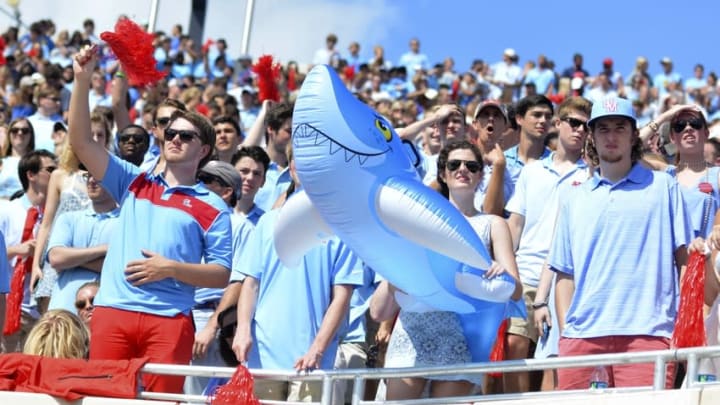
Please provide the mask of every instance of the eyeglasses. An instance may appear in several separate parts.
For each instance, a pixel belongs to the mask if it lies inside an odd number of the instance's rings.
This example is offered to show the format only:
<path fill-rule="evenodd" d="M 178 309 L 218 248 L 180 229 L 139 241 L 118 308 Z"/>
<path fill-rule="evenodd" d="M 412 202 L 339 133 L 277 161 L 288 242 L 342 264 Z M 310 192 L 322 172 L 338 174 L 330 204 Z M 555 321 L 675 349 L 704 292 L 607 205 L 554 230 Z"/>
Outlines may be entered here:
<path fill-rule="evenodd" d="M 94 296 L 90 298 L 85 300 L 79 300 L 75 302 L 75 306 L 77 310 L 83 310 L 90 306 L 94 306 Z"/>
<path fill-rule="evenodd" d="M 164 141 L 170 141 L 174 140 L 176 136 L 179 136 L 181 141 L 187 143 L 191 142 L 195 137 L 200 138 L 197 132 L 189 130 L 176 130 L 171 128 L 167 128 L 164 132 Z"/>
<path fill-rule="evenodd" d="M 683 131 L 689 123 L 692 128 L 696 130 L 700 130 L 704 125 L 702 120 L 698 118 L 693 118 L 688 120 L 678 120 L 673 123 L 671 127 L 674 132 L 679 133 Z"/>
<path fill-rule="evenodd" d="M 29 127 L 12 127 L 14 128 L 10 128 L 9 132 L 12 134 L 21 134 L 26 135 L 31 133 L 31 131 Z"/>
<path fill-rule="evenodd" d="M 92 180 L 93 181 L 95 181 L 95 178 L 88 172 L 84 172 L 82 175 L 82 179 L 87 183 L 88 183 Z"/>
<path fill-rule="evenodd" d="M 205 173 L 202 173 L 198 175 L 198 180 L 203 183 L 205 184 L 209 184 L 215 182 L 219 184 L 224 187 L 230 187 L 227 183 L 217 176 Z"/>
<path fill-rule="evenodd" d="M 131 139 L 136 143 L 140 143 L 144 142 L 147 138 L 147 135 L 143 134 L 123 134 L 118 137 L 119 142 L 126 143 L 130 141 Z"/>
<path fill-rule="evenodd" d="M 481 165 L 477 161 L 455 160 L 449 160 L 446 166 L 448 170 L 453 171 L 459 170 L 460 166 L 464 164 L 468 171 L 472 173 L 476 173 L 481 169 Z"/>
<path fill-rule="evenodd" d="M 46 172 L 51 173 L 58 168 L 55 166 L 45 166 L 47 167 L 42 167 L 41 170 L 45 170 Z"/>
<path fill-rule="evenodd" d="M 167 126 L 170 121 L 170 117 L 161 117 L 156 119 L 155 124 L 156 126 L 161 127 Z"/>
<path fill-rule="evenodd" d="M 570 117 L 565 117 L 560 119 L 563 121 L 567 122 L 570 127 L 574 129 L 576 129 L 580 127 L 585 130 L 587 131 L 588 129 L 587 122 L 576 118 Z"/>

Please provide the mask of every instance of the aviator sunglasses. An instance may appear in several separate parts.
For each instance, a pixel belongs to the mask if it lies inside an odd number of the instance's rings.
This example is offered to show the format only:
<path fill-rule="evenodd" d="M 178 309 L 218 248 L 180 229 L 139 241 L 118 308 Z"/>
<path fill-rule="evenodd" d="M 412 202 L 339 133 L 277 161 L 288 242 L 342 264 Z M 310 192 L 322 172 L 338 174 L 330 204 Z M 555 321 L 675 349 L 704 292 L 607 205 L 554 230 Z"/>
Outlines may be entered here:
<path fill-rule="evenodd" d="M 703 126 L 703 121 L 697 118 L 693 118 L 688 120 L 679 120 L 675 121 L 672 125 L 672 130 L 677 133 L 681 132 L 685 129 L 688 124 L 695 130 L 700 130 Z"/>
<path fill-rule="evenodd" d="M 464 164 L 468 171 L 472 173 L 476 173 L 481 169 L 481 165 L 476 161 L 457 160 L 449 160 L 446 165 L 447 169 L 451 171 L 455 171 L 459 169 L 462 164 Z"/>
<path fill-rule="evenodd" d="M 176 130 L 171 128 L 167 128 L 164 132 L 164 141 L 170 141 L 174 140 L 176 136 L 179 136 L 181 141 L 187 143 L 192 141 L 194 137 L 199 137 L 198 133 L 194 131 L 190 130 Z"/>

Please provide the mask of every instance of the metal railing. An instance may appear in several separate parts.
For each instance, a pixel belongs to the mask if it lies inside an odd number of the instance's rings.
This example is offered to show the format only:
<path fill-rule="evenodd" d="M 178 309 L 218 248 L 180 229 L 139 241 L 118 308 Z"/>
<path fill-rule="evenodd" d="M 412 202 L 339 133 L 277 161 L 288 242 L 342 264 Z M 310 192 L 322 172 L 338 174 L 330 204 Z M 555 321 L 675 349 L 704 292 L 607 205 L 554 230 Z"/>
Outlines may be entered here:
<path fill-rule="evenodd" d="M 422 368 L 386 368 L 318 370 L 306 374 L 283 370 L 270 370 L 250 369 L 251 373 L 255 379 L 269 379 L 281 381 L 322 381 L 322 392 L 321 405 L 332 405 L 333 382 L 340 380 L 353 380 L 352 405 L 389 404 L 437 404 L 465 402 L 480 402 L 492 400 L 524 399 L 573 394 L 587 391 L 561 391 L 490 395 L 478 395 L 462 397 L 424 399 L 412 401 L 363 401 L 366 380 L 407 377 L 423 377 L 458 374 L 481 374 L 495 372 L 514 372 L 578 367 L 591 367 L 621 364 L 654 363 L 654 379 L 652 387 L 619 388 L 607 390 L 613 392 L 619 391 L 626 392 L 642 390 L 665 390 L 666 364 L 676 362 L 687 361 L 686 388 L 708 384 L 696 382 L 699 359 L 720 357 L 720 345 L 718 346 L 625 353 L 505 361 L 467 364 L 459 366 L 426 367 Z M 188 366 L 163 364 L 147 364 L 141 372 L 155 374 L 229 378 L 236 372 L 234 368 L 222 367 Z M 193 403 L 209 403 L 209 397 L 196 395 L 142 392 L 138 395 L 142 399 L 166 400 Z M 288 404 L 281 401 L 261 401 L 267 404 Z"/>

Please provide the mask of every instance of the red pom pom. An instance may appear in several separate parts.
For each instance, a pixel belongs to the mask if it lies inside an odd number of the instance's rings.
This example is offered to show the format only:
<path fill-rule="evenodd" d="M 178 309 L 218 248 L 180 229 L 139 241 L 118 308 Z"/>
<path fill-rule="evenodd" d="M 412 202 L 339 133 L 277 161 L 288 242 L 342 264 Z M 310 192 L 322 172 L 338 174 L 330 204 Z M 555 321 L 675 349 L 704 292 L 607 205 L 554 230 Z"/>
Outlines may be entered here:
<path fill-rule="evenodd" d="M 491 351 L 490 356 L 490 361 L 493 362 L 503 361 L 505 358 L 505 337 L 509 324 L 509 319 L 505 319 L 499 326 L 495 343 Z M 493 372 L 488 374 L 492 377 L 498 378 L 502 376 L 502 373 L 498 372 Z"/>
<path fill-rule="evenodd" d="M 672 346 L 675 348 L 698 347 L 707 345 L 703 312 L 704 296 L 705 270 L 706 256 L 699 252 L 692 252 L 689 257 L 687 266 L 681 281 L 680 302 L 674 330 L 672 338 Z"/>
<path fill-rule="evenodd" d="M 254 379 L 245 366 L 239 365 L 230 381 L 226 384 L 217 388 L 212 397 L 211 405 L 232 405 L 236 404 L 257 405 L 261 404 L 254 394 Z"/>
<path fill-rule="evenodd" d="M 280 77 L 280 64 L 273 64 L 273 57 L 270 55 L 264 55 L 259 58 L 257 63 L 251 68 L 258 76 L 259 101 L 270 100 L 278 102 L 280 101 L 280 94 L 278 88 L 278 81 Z"/>
<path fill-rule="evenodd" d="M 3 37 L 0 36 L 0 65 L 5 65 L 6 63 L 6 59 L 4 55 L 4 51 L 6 47 L 6 43 Z"/>
<path fill-rule="evenodd" d="M 141 87 L 155 83 L 164 77 L 166 73 L 156 70 L 157 61 L 154 57 L 153 35 L 144 31 L 136 24 L 129 19 L 125 18 L 120 18 L 115 25 L 115 32 L 104 32 L 99 36 L 109 45 L 113 52 L 121 63 L 130 85 Z"/>
<path fill-rule="evenodd" d="M 294 69 L 290 69 L 288 73 L 287 78 L 287 89 L 292 92 L 293 91 L 297 90 L 297 81 L 296 72 Z"/>

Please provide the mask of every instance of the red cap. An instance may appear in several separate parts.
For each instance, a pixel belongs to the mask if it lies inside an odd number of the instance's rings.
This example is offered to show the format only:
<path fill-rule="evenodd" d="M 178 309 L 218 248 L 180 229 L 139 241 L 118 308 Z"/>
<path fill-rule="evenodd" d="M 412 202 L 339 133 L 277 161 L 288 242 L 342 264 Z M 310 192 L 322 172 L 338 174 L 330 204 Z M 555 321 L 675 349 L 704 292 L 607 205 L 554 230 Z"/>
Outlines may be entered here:
<path fill-rule="evenodd" d="M 605 58 L 603 61 L 603 65 L 606 66 L 612 66 L 613 64 L 613 60 L 610 58 Z"/>

